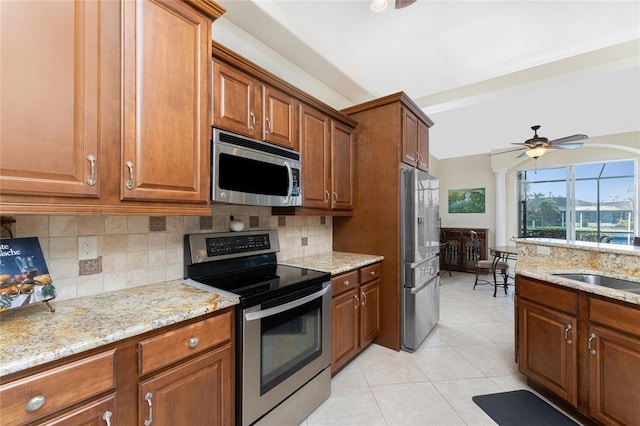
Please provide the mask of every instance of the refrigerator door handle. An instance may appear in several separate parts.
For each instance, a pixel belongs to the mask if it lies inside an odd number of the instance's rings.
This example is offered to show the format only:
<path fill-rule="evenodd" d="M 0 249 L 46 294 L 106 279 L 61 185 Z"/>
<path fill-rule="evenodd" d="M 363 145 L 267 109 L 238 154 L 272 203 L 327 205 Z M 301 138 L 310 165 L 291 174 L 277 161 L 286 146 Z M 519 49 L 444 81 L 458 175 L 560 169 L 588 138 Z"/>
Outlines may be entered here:
<path fill-rule="evenodd" d="M 421 286 L 417 287 L 411 288 L 411 293 L 415 295 L 416 294 L 420 292 L 427 287 L 433 283 L 439 276 L 440 275 L 435 275 L 423 284 Z"/>
<path fill-rule="evenodd" d="M 439 256 L 439 252 L 433 256 L 424 259 L 418 262 L 410 263 L 407 264 L 408 267 L 412 269 L 416 269 L 418 268 L 425 263 L 433 261 L 434 257 L 438 257 Z"/>

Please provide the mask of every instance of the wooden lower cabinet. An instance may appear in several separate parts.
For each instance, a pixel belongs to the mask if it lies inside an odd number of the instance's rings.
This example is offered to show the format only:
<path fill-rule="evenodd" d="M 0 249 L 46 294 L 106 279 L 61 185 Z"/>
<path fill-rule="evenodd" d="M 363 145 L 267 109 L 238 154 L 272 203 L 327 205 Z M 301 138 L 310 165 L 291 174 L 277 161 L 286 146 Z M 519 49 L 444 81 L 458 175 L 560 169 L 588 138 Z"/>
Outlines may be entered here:
<path fill-rule="evenodd" d="M 332 307 L 332 375 L 334 375 L 352 360 L 377 337 L 380 327 L 380 299 L 379 295 L 381 263 L 376 263 L 332 278 L 332 290 L 333 294 Z"/>
<path fill-rule="evenodd" d="M 603 425 L 635 425 L 640 417 L 640 340 L 640 306 L 567 288 L 516 274 L 516 291 L 517 329 L 516 333 L 517 357 L 520 370 L 538 386 L 567 402 L 577 414 Z"/>
<path fill-rule="evenodd" d="M 220 425 L 231 424 L 231 402 L 227 393 L 231 377 L 231 354 L 230 343 L 220 348 L 190 361 L 178 364 L 174 367 L 140 382 L 138 396 L 139 415 L 138 420 L 141 425 L 146 421 L 156 425 L 176 425 L 180 424 L 199 425 Z"/>
<path fill-rule="evenodd" d="M 192 425 L 231 425 L 235 423 L 235 387 L 234 306 L 199 319 L 186 321 L 107 345 L 93 350 L 0 378 L 0 425 L 7 426 L 40 424 L 73 426 L 82 425 L 116 425 L 151 424 L 155 426 Z"/>
<path fill-rule="evenodd" d="M 576 405 L 577 401 L 577 352 L 572 337 L 577 329 L 577 321 L 575 317 L 547 308 L 542 305 L 525 301 L 520 301 L 518 310 L 520 333 L 519 369 L 524 374 L 535 380 L 566 400 Z"/>

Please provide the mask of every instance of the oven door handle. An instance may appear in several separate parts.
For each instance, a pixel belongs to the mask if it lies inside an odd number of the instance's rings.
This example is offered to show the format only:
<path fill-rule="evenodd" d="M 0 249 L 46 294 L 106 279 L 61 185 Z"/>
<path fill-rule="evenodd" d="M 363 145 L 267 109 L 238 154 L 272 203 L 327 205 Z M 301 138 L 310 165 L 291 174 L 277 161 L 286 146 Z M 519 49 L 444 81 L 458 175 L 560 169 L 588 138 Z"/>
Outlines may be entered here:
<path fill-rule="evenodd" d="M 260 311 L 245 313 L 244 316 L 246 321 L 251 321 L 261 319 L 285 312 L 321 297 L 331 290 L 331 286 L 328 286 L 319 291 L 301 298 L 294 301 Z"/>
<path fill-rule="evenodd" d="M 289 183 L 287 195 L 285 198 L 284 203 L 286 205 L 288 205 L 290 201 L 293 189 L 293 173 L 290 164 L 286 161 L 285 160 L 284 165 L 287 169 L 288 173 Z"/>

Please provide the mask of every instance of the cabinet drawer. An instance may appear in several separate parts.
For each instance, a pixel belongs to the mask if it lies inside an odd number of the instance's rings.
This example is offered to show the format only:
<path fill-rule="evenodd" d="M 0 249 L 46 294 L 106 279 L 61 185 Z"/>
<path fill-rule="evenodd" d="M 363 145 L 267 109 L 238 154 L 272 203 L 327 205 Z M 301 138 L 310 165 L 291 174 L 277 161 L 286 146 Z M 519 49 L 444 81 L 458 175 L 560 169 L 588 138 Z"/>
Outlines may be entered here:
<path fill-rule="evenodd" d="M 640 336 L 640 309 L 636 309 L 618 304 L 598 299 L 590 298 L 589 318 L 591 321 L 606 325 L 625 332 Z"/>
<path fill-rule="evenodd" d="M 380 277 L 381 267 L 381 263 L 377 263 L 360 268 L 360 283 L 363 284 L 378 278 Z"/>
<path fill-rule="evenodd" d="M 231 336 L 231 313 L 227 312 L 164 334 L 138 342 L 139 366 L 139 374 L 143 375 L 187 357 L 201 352 L 222 342 L 229 340 Z"/>
<path fill-rule="evenodd" d="M 350 272 L 342 274 L 332 278 L 332 295 L 335 296 L 343 293 L 351 289 L 355 288 L 358 284 L 358 272 L 359 271 L 355 270 Z"/>
<path fill-rule="evenodd" d="M 37 374 L 0 386 L 0 412 L 2 412 L 2 425 L 22 424 L 33 421 L 89 398 L 102 392 L 115 388 L 116 383 L 114 370 L 115 360 L 115 350 L 106 352 L 95 355 Z M 35 407 L 29 412 L 26 407 L 29 402 L 36 403 L 36 397 L 45 402 L 39 408 Z"/>
<path fill-rule="evenodd" d="M 540 283 L 519 276 L 517 282 L 517 291 L 519 296 L 570 314 L 577 315 L 577 293 L 572 291 L 553 286 Z"/>

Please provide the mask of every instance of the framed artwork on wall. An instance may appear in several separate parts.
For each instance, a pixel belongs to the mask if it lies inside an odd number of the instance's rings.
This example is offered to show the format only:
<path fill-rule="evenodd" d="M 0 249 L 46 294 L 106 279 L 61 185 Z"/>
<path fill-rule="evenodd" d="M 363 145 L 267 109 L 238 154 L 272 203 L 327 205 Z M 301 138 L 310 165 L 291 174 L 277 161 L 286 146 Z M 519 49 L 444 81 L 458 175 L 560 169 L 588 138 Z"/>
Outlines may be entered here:
<path fill-rule="evenodd" d="M 452 189 L 448 190 L 448 213 L 485 213 L 485 188 L 469 188 L 467 189 Z"/>

